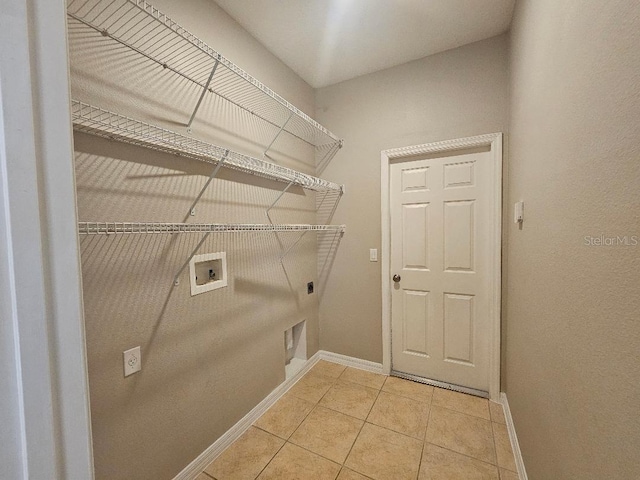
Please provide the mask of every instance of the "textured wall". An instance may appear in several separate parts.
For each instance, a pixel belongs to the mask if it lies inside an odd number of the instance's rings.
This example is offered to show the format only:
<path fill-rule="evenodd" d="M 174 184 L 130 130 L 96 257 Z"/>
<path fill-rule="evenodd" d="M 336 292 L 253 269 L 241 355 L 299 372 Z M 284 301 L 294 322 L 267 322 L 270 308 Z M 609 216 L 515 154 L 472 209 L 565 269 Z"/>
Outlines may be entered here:
<path fill-rule="evenodd" d="M 380 179 L 380 152 L 385 149 L 508 130 L 508 71 L 507 36 L 500 36 L 318 90 L 316 96 L 316 109 L 318 120 L 345 137 L 345 146 L 339 156 L 323 173 L 324 177 L 345 183 L 347 194 L 336 210 L 334 222 L 348 224 L 348 229 L 331 269 L 319 270 L 320 286 L 321 349 L 378 362 L 382 362 L 381 315 L 381 263 L 369 263 L 369 248 L 381 248 Z"/>
<path fill-rule="evenodd" d="M 640 353 L 640 246 L 585 246 L 585 237 L 640 235 L 640 3 L 631 1 L 590 2 L 541 0 L 517 2 L 511 44 L 510 203 L 525 200 L 525 222 L 522 231 L 512 224 L 509 230 L 506 389 L 530 480 L 640 479 Z"/>
<path fill-rule="evenodd" d="M 316 237 L 308 233 L 281 265 L 277 255 L 295 240 L 298 234 L 254 233 L 210 236 L 198 253 L 226 251 L 230 286 L 191 298 L 185 271 L 180 286 L 173 287 L 173 277 L 201 238 L 199 234 L 161 235 L 81 236 L 84 294 L 96 475 L 98 479 L 169 479 L 175 475 L 284 380 L 284 329 L 306 318 L 309 356 L 318 350 L 317 295 L 306 294 L 306 283 L 317 276 Z M 211 171 L 210 165 L 82 134 L 75 135 L 79 219 L 83 221 L 182 221 Z M 182 132 L 199 93 L 197 88 L 75 23 L 69 28 L 73 98 Z M 313 115 L 313 90 L 247 34 L 212 2 L 204 0 L 175 2 L 155 0 L 154 5 L 309 114 Z M 195 217 L 188 217 L 189 222 L 268 223 L 264 211 L 286 185 L 223 169 L 201 200 Z M 194 125 L 194 136 L 258 156 L 277 130 L 209 95 Z M 315 194 L 293 187 L 271 213 L 274 223 L 315 223 Z M 314 153 L 307 145 L 283 137 L 273 148 L 275 162 L 314 173 Z M 123 379 L 122 352 L 137 345 L 142 346 L 143 372 Z"/>

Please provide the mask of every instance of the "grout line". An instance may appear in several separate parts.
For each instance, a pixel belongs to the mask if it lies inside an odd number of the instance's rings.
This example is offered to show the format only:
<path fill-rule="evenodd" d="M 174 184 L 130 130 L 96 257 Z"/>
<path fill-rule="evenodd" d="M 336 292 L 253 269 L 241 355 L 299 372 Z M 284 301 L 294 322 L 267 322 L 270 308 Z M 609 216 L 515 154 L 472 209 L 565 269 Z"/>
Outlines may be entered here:
<path fill-rule="evenodd" d="M 354 472 L 359 475 L 363 477 L 367 480 L 373 480 L 372 477 L 370 477 L 359 472 L 351 468 L 344 465 L 342 465 L 342 467 L 339 473 L 339 474 L 344 470 L 346 470 Z"/>
<path fill-rule="evenodd" d="M 457 410 L 448 406 L 436 405 L 433 407 L 445 409 L 449 411 L 475 418 L 487 421 L 488 422 L 495 423 L 490 419 L 486 419 L 486 418 L 475 415 Z"/>
<path fill-rule="evenodd" d="M 309 416 L 316 408 L 318 406 L 317 402 L 311 409 L 304 417 L 298 425 L 293 431 L 285 440 L 285 441 L 289 441 L 289 440 L 293 435 L 300 427 Z"/>
<path fill-rule="evenodd" d="M 427 440 L 426 440 L 428 428 L 430 423 L 432 410 L 433 400 L 435 390 L 430 397 L 429 406 L 429 413 L 427 419 L 427 424 L 425 427 L 425 432 L 422 444 L 422 448 L 421 452 L 420 459 L 418 466 L 418 473 L 416 479 L 419 479 L 420 475 L 421 468 L 424 456 L 424 452 L 426 448 Z"/>
<path fill-rule="evenodd" d="M 253 479 L 258 478 L 271 463 L 282 449 L 287 443 L 286 439 L 283 444 L 277 451 L 273 456 L 267 463 Z"/>
<path fill-rule="evenodd" d="M 343 464 L 329 458 L 317 452 L 313 451 L 306 447 L 289 441 L 285 442 L 288 443 L 295 447 L 300 448 L 314 455 L 338 465 L 342 468 Z"/>
<path fill-rule="evenodd" d="M 284 438 L 272 432 L 270 432 L 256 425 L 251 424 L 250 428 L 252 427 L 260 430 L 264 432 L 277 438 L 286 442 L 287 439 Z M 222 452 L 224 453 L 227 449 L 226 449 Z M 228 449 L 231 445 L 228 447 L 227 447 Z"/>
<path fill-rule="evenodd" d="M 406 394 L 399 393 L 387 390 L 383 390 L 384 386 L 388 380 L 388 379 L 392 377 L 391 375 L 388 375 L 380 390 L 386 393 L 396 395 L 405 398 L 420 402 L 427 403 L 426 401 L 424 402 L 413 397 L 411 397 Z M 420 383 L 412 380 L 408 380 L 401 377 L 393 377 L 420 385 L 424 385 L 433 389 L 438 388 L 434 386 Z M 433 398 L 433 390 L 431 396 Z M 428 401 L 431 403 L 431 400 Z"/>
<path fill-rule="evenodd" d="M 352 445 L 348 452 L 344 462 L 343 465 L 344 466 L 350 455 L 364 427 L 367 422 L 366 420 L 370 414 L 370 413 L 382 390 L 380 389 L 373 402 L 371 408 L 367 414 L 367 415 L 363 421 L 362 425 L 356 436 Z M 353 470 L 359 473 L 361 473 L 356 470 Z"/>
<path fill-rule="evenodd" d="M 420 454 L 420 459 L 418 463 L 418 467 L 417 471 L 416 480 L 418 480 L 420 476 L 420 473 L 423 459 L 425 447 L 425 443 L 423 442 Z"/>
<path fill-rule="evenodd" d="M 446 450 L 456 454 L 461 455 L 474 460 L 479 461 L 485 464 L 495 466 L 498 470 L 498 474 L 500 468 L 497 462 L 497 453 L 495 456 L 496 463 L 488 462 L 464 453 L 453 450 L 450 448 L 431 442 L 427 441 L 425 433 L 425 439 L 424 444 L 430 444 Z M 477 417 L 472 415 L 465 414 L 449 408 L 437 405 L 433 405 L 433 395 L 432 400 L 430 405 L 429 420 L 430 423 L 433 410 L 431 407 L 441 408 L 475 418 L 479 418 L 484 421 L 481 417 Z M 493 431 L 493 424 L 491 426 L 492 441 L 494 445 L 494 452 L 495 450 L 495 441 Z M 491 424 L 494 422 L 490 422 Z M 428 424 L 427 427 L 428 430 Z"/>
<path fill-rule="evenodd" d="M 498 460 L 497 449 L 497 447 L 495 437 L 495 432 L 493 426 L 493 422 L 491 422 L 491 427 L 492 437 L 494 448 L 495 460 L 495 464 L 498 468 L 499 471 L 500 467 Z"/>
<path fill-rule="evenodd" d="M 500 465 L 497 454 L 497 447 L 495 439 L 495 436 L 494 425 L 497 425 L 506 426 L 497 422 L 492 422 L 492 430 L 494 441 L 494 446 L 496 450 L 496 465 L 497 465 L 499 469 L 503 469 L 517 474 L 517 464 L 515 461 L 515 455 L 513 452 L 513 448 L 511 448 L 512 452 L 511 455 L 513 456 L 514 460 L 514 465 L 516 466 L 516 470 L 513 470 L 505 466 Z M 507 434 L 508 436 L 508 431 Z"/>
<path fill-rule="evenodd" d="M 425 427 L 425 432 L 422 438 L 411 435 L 397 430 L 391 427 L 383 425 L 378 424 L 372 421 L 368 421 L 368 418 L 373 409 L 375 402 L 367 416 L 366 422 L 371 424 L 388 430 L 402 435 L 406 437 L 421 441 L 424 443 L 426 434 L 426 424 Z M 406 400 L 410 400 L 418 404 L 423 407 L 427 405 L 422 402 L 418 401 L 414 399 L 409 399 L 406 397 L 399 397 Z M 376 401 L 382 393 L 387 395 L 394 396 L 388 392 L 381 392 Z"/>
<path fill-rule="evenodd" d="M 318 405 L 316 404 L 305 416 L 300 423 L 289 436 L 285 439 L 283 444 L 263 468 L 256 476 L 257 479 L 262 473 L 270 464 L 284 447 L 288 442 L 290 444 L 289 439 L 306 419 L 315 408 Z M 277 437 L 281 439 L 283 438 L 270 432 L 266 432 Z M 309 372 L 306 372 L 304 376 L 301 377 L 299 381 L 303 379 Z M 272 407 L 276 405 L 281 399 L 279 399 Z M 261 415 L 258 419 L 262 417 Z M 294 397 L 297 398 L 299 397 Z M 308 402 L 311 403 L 313 402 Z"/>
<path fill-rule="evenodd" d="M 470 455 L 453 450 L 450 448 L 431 442 L 426 441 L 425 444 L 429 444 L 448 451 L 458 455 L 460 455 L 473 460 L 476 461 L 480 462 L 487 465 L 493 466 L 499 469 L 501 468 L 496 464 L 482 460 L 476 457 L 474 457 Z M 504 469 L 507 470 L 509 469 Z"/>
<path fill-rule="evenodd" d="M 324 397 L 331 389 L 335 383 L 335 381 L 334 381 L 327 391 L 321 396 L 319 400 L 315 402 L 313 407 L 311 409 L 304 417 L 302 420 L 294 430 L 287 438 L 286 441 L 288 441 L 291 437 L 300 427 L 312 412 L 318 407 L 320 402 Z M 300 380 L 304 379 L 311 371 L 310 369 Z M 314 402 L 310 402 L 308 403 L 312 403 Z M 329 378 L 331 377 L 326 377 Z"/>

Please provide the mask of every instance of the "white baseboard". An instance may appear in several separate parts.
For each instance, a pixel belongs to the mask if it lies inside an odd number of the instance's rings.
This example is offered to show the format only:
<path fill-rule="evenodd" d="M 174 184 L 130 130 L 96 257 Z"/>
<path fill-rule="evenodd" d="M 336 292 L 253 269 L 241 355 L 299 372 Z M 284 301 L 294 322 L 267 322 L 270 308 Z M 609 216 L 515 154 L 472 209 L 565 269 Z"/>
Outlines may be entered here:
<path fill-rule="evenodd" d="M 382 364 L 335 353 L 324 351 L 319 351 L 318 354 L 320 359 L 363 370 L 369 371 L 374 373 L 383 374 L 383 368 Z"/>
<path fill-rule="evenodd" d="M 320 360 L 324 360 L 377 373 L 382 373 L 382 364 L 324 351 L 319 351 L 308 359 L 303 367 L 277 387 L 262 401 L 180 472 L 173 480 L 193 480 L 230 445 L 236 440 L 263 414 L 276 402 L 303 376 Z"/>
<path fill-rule="evenodd" d="M 502 391 L 500 398 L 500 400 L 503 406 L 507 427 L 512 448 L 515 459 L 519 480 L 528 480 L 522 456 L 517 437 L 513 420 L 511 414 L 509 405 L 506 394 Z"/>
<path fill-rule="evenodd" d="M 290 378 L 286 380 L 277 387 L 262 401 L 227 431 L 179 473 L 173 480 L 193 480 L 213 461 L 229 446 L 236 440 L 263 414 L 278 400 L 305 374 L 309 371 L 312 366 L 320 360 L 321 356 L 320 351 L 307 360 L 306 364 Z"/>

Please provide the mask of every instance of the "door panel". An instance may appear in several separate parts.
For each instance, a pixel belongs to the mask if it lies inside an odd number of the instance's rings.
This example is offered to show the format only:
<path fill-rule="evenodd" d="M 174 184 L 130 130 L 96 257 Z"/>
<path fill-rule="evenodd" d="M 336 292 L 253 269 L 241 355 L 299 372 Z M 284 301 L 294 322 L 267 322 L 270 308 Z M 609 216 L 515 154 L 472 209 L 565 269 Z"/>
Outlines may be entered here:
<path fill-rule="evenodd" d="M 410 204 L 402 206 L 403 220 L 402 218 L 403 237 L 403 269 L 428 270 L 428 230 L 429 204 L 424 204 Z"/>
<path fill-rule="evenodd" d="M 428 190 L 428 166 L 423 168 L 415 168 L 407 169 L 402 172 L 402 190 L 403 192 Z"/>
<path fill-rule="evenodd" d="M 474 307 L 474 296 L 444 293 L 444 357 L 445 361 L 462 362 L 473 366 L 473 349 L 474 345 L 473 334 L 475 316 Z"/>
<path fill-rule="evenodd" d="M 423 356 L 428 356 L 427 323 L 423 320 L 429 316 L 429 292 L 420 291 L 404 290 L 403 321 L 402 331 L 403 339 L 403 353 Z"/>
<path fill-rule="evenodd" d="M 465 163 L 458 163 L 448 164 L 444 166 L 444 187 L 447 188 L 467 186 L 473 186 L 474 184 L 475 162 L 469 162 Z"/>
<path fill-rule="evenodd" d="M 391 164 L 390 183 L 391 241 L 391 273 L 400 275 L 402 280 L 393 283 L 391 299 L 392 318 L 392 368 L 398 371 L 485 391 L 489 390 L 490 320 L 489 316 L 490 274 L 492 220 L 491 153 L 477 152 Z"/>
<path fill-rule="evenodd" d="M 474 237 L 474 200 L 466 201 L 450 201 L 444 202 L 444 267 L 445 271 L 473 271 L 474 253 L 475 246 Z"/>

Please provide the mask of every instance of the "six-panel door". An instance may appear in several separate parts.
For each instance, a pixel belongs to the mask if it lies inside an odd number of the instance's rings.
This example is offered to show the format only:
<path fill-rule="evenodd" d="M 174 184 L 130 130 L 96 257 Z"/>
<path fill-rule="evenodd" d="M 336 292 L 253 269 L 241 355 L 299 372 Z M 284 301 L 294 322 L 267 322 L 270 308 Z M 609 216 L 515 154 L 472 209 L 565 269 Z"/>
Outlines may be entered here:
<path fill-rule="evenodd" d="M 491 153 L 475 152 L 392 164 L 390 181 L 391 241 L 391 274 L 401 276 L 400 282 L 392 282 L 392 369 L 398 371 L 485 391 L 489 390 L 490 323 L 489 308 L 492 279 L 490 273 L 492 220 L 491 215 Z"/>

